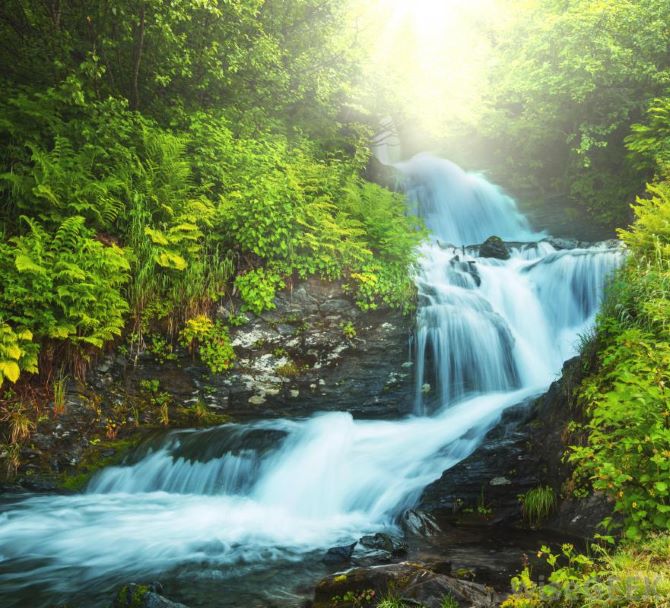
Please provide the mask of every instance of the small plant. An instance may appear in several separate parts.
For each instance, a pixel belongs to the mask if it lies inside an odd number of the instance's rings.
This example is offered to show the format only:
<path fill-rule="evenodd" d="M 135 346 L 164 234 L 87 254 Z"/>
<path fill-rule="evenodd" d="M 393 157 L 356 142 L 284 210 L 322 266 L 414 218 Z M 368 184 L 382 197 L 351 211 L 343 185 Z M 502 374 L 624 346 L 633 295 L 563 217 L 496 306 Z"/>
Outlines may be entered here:
<path fill-rule="evenodd" d="M 164 337 L 157 333 L 153 333 L 146 337 L 148 338 L 147 349 L 159 363 L 163 364 L 167 361 L 173 361 L 177 359 L 177 355 L 174 351 L 173 345 Z"/>
<path fill-rule="evenodd" d="M 212 372 L 217 373 L 230 369 L 234 364 L 235 355 L 227 328 L 219 321 L 215 322 L 205 315 L 199 315 L 187 321 L 180 334 L 180 341 L 193 355 L 197 352 L 201 360 Z"/>
<path fill-rule="evenodd" d="M 556 497 L 553 488 L 549 486 L 540 486 L 530 490 L 525 494 L 520 496 L 519 499 L 522 505 L 522 510 L 524 518 L 528 523 L 532 527 L 539 525 L 541 521 L 550 515 L 554 508 L 556 503 Z"/>
<path fill-rule="evenodd" d="M 27 414 L 23 403 L 18 401 L 9 405 L 4 412 L 0 419 L 8 423 L 10 431 L 10 443 L 18 445 L 27 439 L 36 425 L 34 423 Z"/>
<path fill-rule="evenodd" d="M 343 604 L 350 606 L 353 608 L 363 608 L 371 605 L 375 599 L 376 593 L 374 589 L 365 589 L 358 591 L 347 591 L 341 596 L 335 596 L 331 599 L 331 603 L 336 606 Z M 391 604 L 388 608 L 396 608 L 398 605 Z"/>
<path fill-rule="evenodd" d="M 395 597 L 391 596 L 386 596 L 378 605 L 377 603 L 377 608 L 406 608 L 406 604 L 405 604 L 399 599 Z"/>
<path fill-rule="evenodd" d="M 21 463 L 20 456 L 20 445 L 13 443 L 8 444 L 0 444 L 0 459 L 4 460 L 5 472 L 6 477 L 10 479 L 14 477 Z"/>
<path fill-rule="evenodd" d="M 294 361 L 290 361 L 277 367 L 275 371 L 279 376 L 287 378 L 292 378 L 300 374 L 300 368 Z"/>
<path fill-rule="evenodd" d="M 262 268 L 258 268 L 237 276 L 235 280 L 235 285 L 243 299 L 245 308 L 258 315 L 267 310 L 271 310 L 275 308 L 274 300 L 276 291 L 279 288 L 284 287 L 284 282 L 277 273 L 266 270 Z"/>
<path fill-rule="evenodd" d="M 226 320 L 228 325 L 232 327 L 239 327 L 248 324 L 249 320 L 247 316 L 243 314 L 236 314 L 232 313 L 227 316 Z"/>
<path fill-rule="evenodd" d="M 453 596 L 449 594 L 444 597 L 441 602 L 440 608 L 460 608 L 460 604 Z"/>
<path fill-rule="evenodd" d="M 160 404 L 159 415 L 159 419 L 160 423 L 164 426 L 168 426 L 170 421 L 169 414 L 169 402 L 164 402 Z"/>
<path fill-rule="evenodd" d="M 484 486 L 482 486 L 480 491 L 480 495 L 478 499 L 477 508 L 477 513 L 483 517 L 487 517 L 493 513 L 492 509 L 486 504 L 484 492 Z"/>
<path fill-rule="evenodd" d="M 120 425 L 116 421 L 112 419 L 108 419 L 105 426 L 105 435 L 107 439 L 111 440 L 115 440 L 120 430 Z"/>
<path fill-rule="evenodd" d="M 0 322 L 0 388 L 5 379 L 15 384 L 22 370 L 31 373 L 37 373 L 37 358 L 39 345 L 32 343 L 33 334 L 27 329 L 16 332 L 7 324 Z"/>
<path fill-rule="evenodd" d="M 354 325 L 351 321 L 345 321 L 340 326 L 345 337 L 350 340 L 356 337 L 357 333 L 356 329 Z"/>
<path fill-rule="evenodd" d="M 157 393 L 160 385 L 159 380 L 155 379 L 146 379 L 140 381 L 140 387 L 144 390 L 152 394 Z"/>
<path fill-rule="evenodd" d="M 66 396 L 68 377 L 66 376 L 59 376 L 53 383 L 53 409 L 54 415 L 59 416 L 65 413 L 66 401 Z"/>

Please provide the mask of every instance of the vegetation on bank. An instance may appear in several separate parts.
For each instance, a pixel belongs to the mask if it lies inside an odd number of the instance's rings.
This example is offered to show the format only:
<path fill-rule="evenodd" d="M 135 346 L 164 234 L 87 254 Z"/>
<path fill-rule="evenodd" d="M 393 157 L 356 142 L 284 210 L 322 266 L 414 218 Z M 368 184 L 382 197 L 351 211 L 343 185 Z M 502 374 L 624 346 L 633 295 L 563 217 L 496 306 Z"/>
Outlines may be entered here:
<path fill-rule="evenodd" d="M 363 310 L 387 306 L 409 310 L 415 293 L 409 272 L 424 232 L 416 219 L 407 215 L 403 197 L 363 179 L 370 126 L 342 115 L 358 66 L 341 2 L 313 0 L 149 3 L 130 1 L 75 3 L 7 2 L 0 11 L 0 87 L 0 407 L 6 451 L 25 443 L 40 416 L 57 415 L 55 379 L 67 377 L 82 379 L 90 362 L 106 347 L 123 339 L 132 353 L 148 347 L 169 356 L 179 343 L 218 373 L 233 366 L 235 356 L 227 330 L 244 318 L 238 312 L 260 313 L 273 307 L 275 291 L 311 275 L 341 282 Z M 215 320 L 214 312 L 223 301 L 230 316 Z"/>
<path fill-rule="evenodd" d="M 627 142 L 632 157 L 654 171 L 655 179 L 633 207 L 636 220 L 630 228 L 618 231 L 629 252 L 626 264 L 612 281 L 604 307 L 600 313 L 594 338 L 588 345 L 591 370 L 578 390 L 578 400 L 586 421 L 570 430 L 583 441 L 569 447 L 566 456 L 574 465 L 573 486 L 583 490 L 600 491 L 612 500 L 614 515 L 603 522 L 603 541 L 608 545 L 623 536 L 623 545 L 614 550 L 593 544 L 591 555 L 582 555 L 568 545 L 556 556 L 546 547 L 541 551 L 552 571 L 544 585 L 538 584 L 537 574 L 527 568 L 513 582 L 516 592 L 503 606 L 507 608 L 526 608 L 546 606 L 584 607 L 599 606 L 664 608 L 670 605 L 670 165 L 668 139 L 670 98 L 656 100 L 651 104 L 646 122 L 635 126 Z"/>
<path fill-rule="evenodd" d="M 579 608 L 596 608 L 604 606 L 615 608 L 667 608 L 670 604 L 670 534 L 651 535 L 644 543 L 629 543 L 612 552 L 605 551 L 600 545 L 593 545 L 591 555 L 585 555 L 576 551 L 572 545 L 566 544 L 556 553 L 543 546 L 537 554 L 544 559 L 549 570 L 548 578 L 540 581 L 527 568 L 511 582 L 515 593 L 502 603 L 501 608 L 540 608 L 544 607 Z"/>

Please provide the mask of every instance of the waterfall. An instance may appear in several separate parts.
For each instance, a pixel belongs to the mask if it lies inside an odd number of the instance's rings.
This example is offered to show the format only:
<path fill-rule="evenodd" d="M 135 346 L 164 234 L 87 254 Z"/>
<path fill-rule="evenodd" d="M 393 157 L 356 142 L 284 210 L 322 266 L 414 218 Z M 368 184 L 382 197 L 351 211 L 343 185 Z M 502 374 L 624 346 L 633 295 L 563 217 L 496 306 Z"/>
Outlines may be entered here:
<path fill-rule="evenodd" d="M 421 154 L 408 161 L 399 163 L 395 165 L 406 177 L 406 192 L 417 213 L 423 217 L 427 226 L 435 237 L 455 246 L 479 244 L 492 234 L 511 241 L 526 241 L 537 240 L 538 235 L 533 233 L 525 217 L 518 212 L 515 201 L 479 174 L 467 173 L 450 161 L 425 154 Z"/>
<path fill-rule="evenodd" d="M 608 274 L 622 261 L 619 250 L 604 246 L 558 251 L 543 234 L 533 232 L 510 198 L 479 175 L 469 175 L 450 162 L 424 155 L 400 165 L 408 180 L 408 195 L 435 237 L 421 248 L 417 280 L 419 303 L 414 344 L 417 384 L 416 415 L 397 421 L 355 420 L 347 412 L 319 414 L 304 420 L 275 420 L 203 430 L 174 431 L 132 461 L 100 471 L 81 495 L 16 498 L 0 515 L 0 588 L 6 596 L 37 585 L 48 591 L 41 605 L 49 605 L 75 588 L 93 588 L 101 582 L 153 576 L 188 564 L 229 577 L 236 569 L 268 568 L 267 561 L 296 561 L 311 552 L 354 540 L 365 534 L 393 526 L 399 513 L 416 501 L 424 487 L 474 451 L 505 409 L 539 394 L 557 375 L 564 360 L 576 352 L 577 337 L 592 325 Z M 480 257 L 476 245 L 493 234 L 513 242 L 507 261 Z"/>

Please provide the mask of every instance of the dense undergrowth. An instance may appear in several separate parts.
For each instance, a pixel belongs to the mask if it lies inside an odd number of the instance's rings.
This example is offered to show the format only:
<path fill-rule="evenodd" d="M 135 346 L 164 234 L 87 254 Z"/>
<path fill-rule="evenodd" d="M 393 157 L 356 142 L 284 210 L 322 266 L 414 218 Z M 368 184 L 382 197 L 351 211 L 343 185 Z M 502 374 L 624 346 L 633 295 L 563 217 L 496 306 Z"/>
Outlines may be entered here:
<path fill-rule="evenodd" d="M 418 221 L 407 214 L 402 196 L 364 180 L 370 125 L 346 115 L 345 95 L 355 79 L 357 60 L 343 25 L 344 6 L 312 0 L 148 3 L 120 2 L 70 3 L 10 2 L 0 10 L 0 33 L 5 43 L 0 52 L 0 326 L 0 416 L 5 423 L 6 454 L 25 441 L 41 416 L 56 415 L 65 377 L 82 379 L 90 363 L 102 350 L 122 339 L 133 354 L 147 348 L 169 354 L 180 343 L 217 373 L 232 367 L 235 357 L 228 334 L 229 326 L 243 322 L 243 312 L 258 314 L 274 307 L 275 291 L 310 276 L 340 282 L 363 310 L 384 306 L 410 310 L 415 295 L 409 271 L 423 233 Z M 222 303 L 226 314 L 213 318 Z"/>
<path fill-rule="evenodd" d="M 613 502 L 613 516 L 602 522 L 603 534 L 591 555 L 582 555 L 567 545 L 557 556 L 544 547 L 542 551 L 553 571 L 543 586 L 528 568 L 513 582 L 517 592 L 503 605 L 507 608 L 527 608 L 545 606 L 588 607 L 605 606 L 650 608 L 670 606 L 670 181 L 668 177 L 668 99 L 652 102 L 647 123 L 635 126 L 627 144 L 636 162 L 645 162 L 657 176 L 633 207 L 635 220 L 631 227 L 618 232 L 628 251 L 627 262 L 612 281 L 592 340 L 587 345 L 590 371 L 577 392 L 585 422 L 571 425 L 571 433 L 583 440 L 569 447 L 565 457 L 575 465 L 571 487 L 601 492 Z M 622 537 L 622 547 L 603 549 L 608 545 Z"/>

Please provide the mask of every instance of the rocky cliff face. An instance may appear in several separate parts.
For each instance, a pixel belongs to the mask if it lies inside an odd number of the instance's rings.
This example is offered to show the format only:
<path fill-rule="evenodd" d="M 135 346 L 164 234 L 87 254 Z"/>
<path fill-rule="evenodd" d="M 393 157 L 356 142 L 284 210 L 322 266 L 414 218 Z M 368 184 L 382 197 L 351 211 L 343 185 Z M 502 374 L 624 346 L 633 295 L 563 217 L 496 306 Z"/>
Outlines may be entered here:
<path fill-rule="evenodd" d="M 319 411 L 349 411 L 356 417 L 397 418 L 412 410 L 414 387 L 409 348 L 415 319 L 390 310 L 361 312 L 340 284 L 311 279 L 277 295 L 275 309 L 258 316 L 247 313 L 249 322 L 230 331 L 237 358 L 233 369 L 216 375 L 181 350 L 167 358 L 147 351 L 133 358 L 120 348 L 98 361 L 83 386 L 70 381 L 64 411 L 56 418 L 40 421 L 30 445 L 22 450 L 19 483 L 35 489 L 53 489 L 52 474 L 65 475 L 112 463 L 128 444 L 117 439 L 134 437 L 155 427 L 212 424 L 229 419 L 241 420 L 274 417 L 303 417 Z M 158 412 L 161 403 L 169 403 L 169 421 L 161 421 Z"/>
<path fill-rule="evenodd" d="M 276 308 L 259 316 L 246 313 L 249 323 L 230 331 L 237 358 L 234 368 L 226 373 L 213 374 L 183 353 L 174 361 L 158 362 L 149 354 L 142 355 L 136 365 L 121 357 L 111 358 L 100 366 L 91 382 L 103 393 L 107 386 L 121 381 L 129 393 L 137 392 L 145 378 L 157 379 L 162 389 L 185 404 L 199 399 L 215 411 L 238 418 L 247 418 L 308 415 L 316 411 L 338 410 L 368 417 L 395 417 L 405 414 L 411 409 L 413 386 L 409 348 L 413 319 L 390 310 L 362 313 L 338 284 L 311 279 L 279 294 L 276 300 Z"/>
<path fill-rule="evenodd" d="M 445 520 L 457 523 L 480 523 L 486 525 L 516 525 L 522 523 L 522 511 L 519 496 L 538 486 L 550 486 L 557 497 L 556 509 L 541 525 L 542 529 L 560 534 L 586 538 L 592 536 L 597 530 L 599 522 L 611 512 L 611 505 L 603 496 L 595 494 L 580 498 L 574 497 L 568 482 L 573 468 L 564 459 L 568 444 L 579 439 L 569 435 L 569 422 L 581 416 L 575 393 L 584 376 L 585 361 L 577 357 L 565 363 L 561 377 L 551 385 L 547 393 L 530 402 L 521 404 L 505 412 L 499 424 L 490 431 L 482 444 L 472 455 L 444 473 L 441 477 L 425 489 L 417 508 Z"/>

